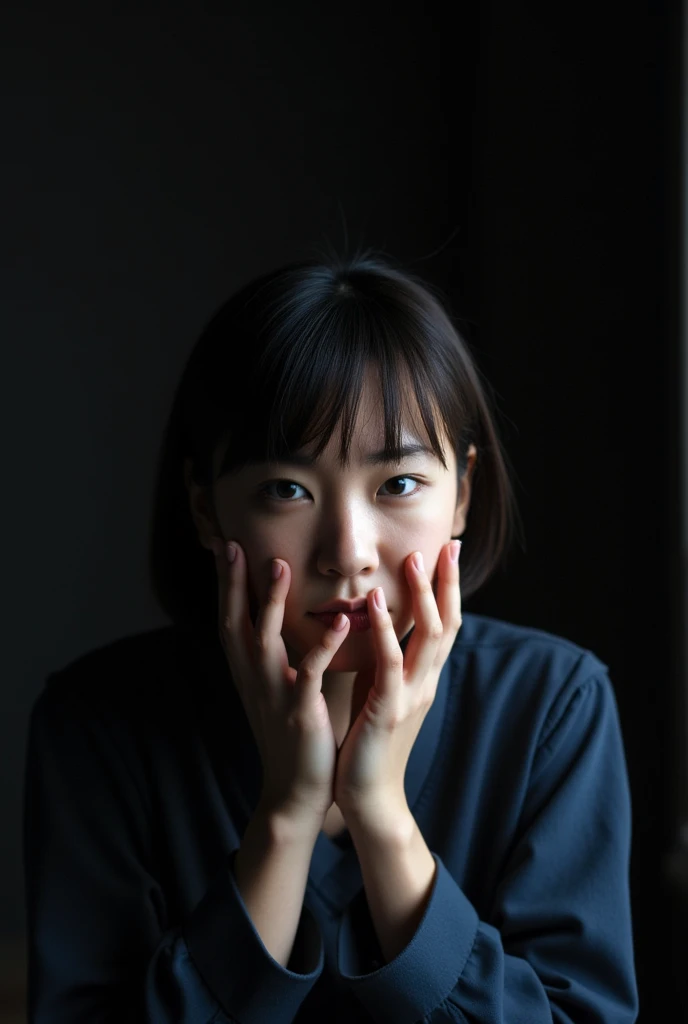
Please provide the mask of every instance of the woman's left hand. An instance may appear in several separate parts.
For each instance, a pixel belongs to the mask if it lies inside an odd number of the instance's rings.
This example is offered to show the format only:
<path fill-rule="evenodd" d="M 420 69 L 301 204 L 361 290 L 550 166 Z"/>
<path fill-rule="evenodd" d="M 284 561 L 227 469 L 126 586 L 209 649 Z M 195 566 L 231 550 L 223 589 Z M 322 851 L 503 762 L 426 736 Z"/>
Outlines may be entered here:
<path fill-rule="evenodd" d="M 458 558 L 451 559 L 452 544 L 460 550 L 460 542 L 452 541 L 442 549 L 438 562 L 438 596 L 436 601 L 431 581 L 424 571 L 416 568 L 413 553 L 405 561 L 405 571 L 412 592 L 415 626 L 404 656 L 383 598 L 383 609 L 378 608 L 373 597 L 382 587 L 368 594 L 367 605 L 376 651 L 374 667 L 357 672 L 353 694 L 368 695 L 361 710 L 339 748 L 335 772 L 334 799 L 347 823 L 351 819 L 370 821 L 381 828 L 392 827 L 400 814 L 408 811 L 403 781 L 409 757 L 425 717 L 434 700 L 440 674 L 462 624 Z"/>

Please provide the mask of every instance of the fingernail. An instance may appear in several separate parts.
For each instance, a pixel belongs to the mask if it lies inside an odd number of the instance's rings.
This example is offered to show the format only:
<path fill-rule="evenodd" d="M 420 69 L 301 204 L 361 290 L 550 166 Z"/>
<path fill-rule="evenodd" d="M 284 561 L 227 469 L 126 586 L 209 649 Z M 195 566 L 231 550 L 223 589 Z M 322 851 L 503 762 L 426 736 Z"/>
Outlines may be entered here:
<path fill-rule="evenodd" d="M 454 562 L 458 562 L 462 543 L 459 539 L 452 542 L 451 549 L 451 557 Z"/>
<path fill-rule="evenodd" d="M 235 544 L 229 543 L 226 550 L 227 559 L 230 564 L 235 560 L 237 549 Z"/>

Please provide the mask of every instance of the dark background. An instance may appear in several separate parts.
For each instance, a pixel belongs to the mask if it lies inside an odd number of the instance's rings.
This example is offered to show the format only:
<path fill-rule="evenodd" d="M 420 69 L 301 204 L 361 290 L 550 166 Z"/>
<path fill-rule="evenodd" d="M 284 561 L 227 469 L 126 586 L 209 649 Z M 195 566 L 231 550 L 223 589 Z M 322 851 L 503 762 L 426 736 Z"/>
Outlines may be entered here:
<path fill-rule="evenodd" d="M 165 623 L 147 588 L 145 545 L 155 463 L 165 417 L 187 354 L 208 317 L 234 287 L 282 262 L 313 254 L 313 247 L 375 245 L 446 290 L 495 397 L 525 527 L 526 544 L 465 608 L 548 630 L 589 648 L 609 666 L 621 717 L 635 813 L 631 881 L 642 1022 L 687 1018 L 685 905 L 664 878 L 663 859 L 676 838 L 683 689 L 679 463 L 679 4 L 634 2 L 528 10 L 501 0 L 469 5 L 297 4 L 175 5 L 114 15 L 87 5 L 41 9 L 31 3 L 4 7 L 1 27 L 3 354 L 5 605 L 7 667 L 0 744 L 8 760 L 0 782 L 0 813 L 10 841 L 0 844 L 0 926 L 10 962 L 20 976 L 24 926 L 20 842 L 22 772 L 27 715 L 47 672 L 119 636 Z"/>

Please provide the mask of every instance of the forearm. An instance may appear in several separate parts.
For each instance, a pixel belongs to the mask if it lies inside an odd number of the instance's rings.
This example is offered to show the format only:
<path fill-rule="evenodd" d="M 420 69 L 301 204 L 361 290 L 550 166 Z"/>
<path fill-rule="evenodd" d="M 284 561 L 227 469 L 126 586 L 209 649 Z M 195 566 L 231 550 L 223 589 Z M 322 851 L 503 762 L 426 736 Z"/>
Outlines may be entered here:
<path fill-rule="evenodd" d="M 371 817 L 367 821 L 351 815 L 347 818 L 350 833 L 358 855 L 368 905 L 379 943 L 386 961 L 390 962 L 403 950 L 415 933 L 426 909 L 435 879 L 436 867 L 434 859 L 412 814 L 408 811 L 396 818 L 395 828 L 381 829 Z"/>
<path fill-rule="evenodd" d="M 275 815 L 257 812 L 246 827 L 241 845 L 234 858 L 234 875 L 241 895 L 255 928 L 270 955 L 286 969 L 291 956 L 302 908 L 312 854 L 319 830 L 315 826 L 299 827 Z"/>

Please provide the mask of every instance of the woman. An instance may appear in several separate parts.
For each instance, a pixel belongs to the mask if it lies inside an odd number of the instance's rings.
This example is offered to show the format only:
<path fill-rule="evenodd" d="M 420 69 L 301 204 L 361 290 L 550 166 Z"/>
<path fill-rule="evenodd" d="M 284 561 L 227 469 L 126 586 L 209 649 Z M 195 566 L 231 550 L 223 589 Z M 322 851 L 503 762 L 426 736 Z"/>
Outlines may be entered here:
<path fill-rule="evenodd" d="M 184 369 L 164 437 L 150 530 L 153 591 L 172 624 L 90 652 L 49 678 L 32 711 L 27 756 L 25 832 L 31 1021 L 282 1022 L 589 1022 L 629 1024 L 638 1018 L 628 880 L 631 808 L 623 745 L 608 668 L 592 653 L 558 636 L 462 611 L 462 604 L 495 570 L 512 540 L 518 515 L 487 389 L 441 297 L 415 277 L 369 252 L 350 259 L 293 264 L 250 283 L 225 303 L 205 328 Z"/>

